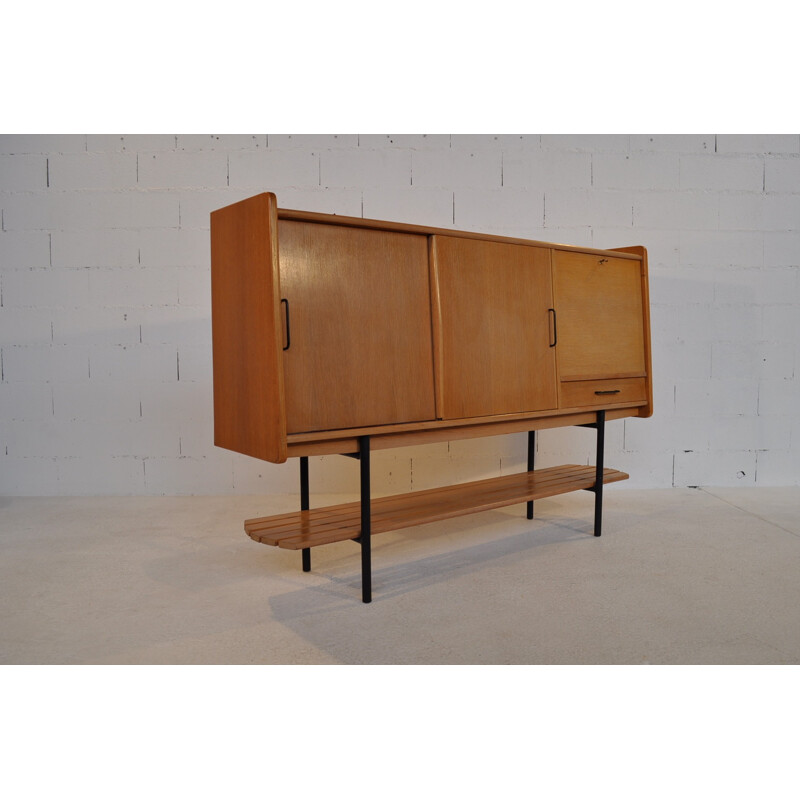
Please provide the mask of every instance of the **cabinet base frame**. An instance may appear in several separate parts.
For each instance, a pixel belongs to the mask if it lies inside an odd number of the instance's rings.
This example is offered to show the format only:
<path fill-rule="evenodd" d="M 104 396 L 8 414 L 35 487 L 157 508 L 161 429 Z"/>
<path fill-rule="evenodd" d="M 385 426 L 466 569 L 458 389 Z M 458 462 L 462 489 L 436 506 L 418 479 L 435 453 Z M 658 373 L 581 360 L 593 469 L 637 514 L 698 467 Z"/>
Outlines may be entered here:
<path fill-rule="evenodd" d="M 370 484 L 370 436 L 359 436 L 357 453 L 344 454 L 360 461 L 360 498 L 358 502 L 310 510 L 308 456 L 300 457 L 301 511 L 247 520 L 244 525 L 246 533 L 256 541 L 289 549 L 301 549 L 303 571 L 310 571 L 310 547 L 350 539 L 361 545 L 362 601 L 370 604 L 372 596 L 371 538 L 373 534 L 523 502 L 527 504 L 527 519 L 533 519 L 533 500 L 577 490 L 594 492 L 594 537 L 600 537 L 602 525 L 603 484 L 629 478 L 626 473 L 604 468 L 605 409 L 596 412 L 596 421 L 579 426 L 597 430 L 595 467 L 571 465 L 534 470 L 536 431 L 528 431 L 528 471 L 507 476 L 372 500 Z"/>

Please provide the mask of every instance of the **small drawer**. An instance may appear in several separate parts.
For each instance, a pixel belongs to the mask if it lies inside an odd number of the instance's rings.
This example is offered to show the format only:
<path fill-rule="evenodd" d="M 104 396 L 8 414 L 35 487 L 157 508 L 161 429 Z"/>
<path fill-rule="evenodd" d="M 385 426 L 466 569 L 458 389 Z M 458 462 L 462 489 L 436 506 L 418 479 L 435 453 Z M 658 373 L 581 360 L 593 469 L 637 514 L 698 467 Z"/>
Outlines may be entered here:
<path fill-rule="evenodd" d="M 567 381 L 561 382 L 561 408 L 573 408 L 597 405 L 610 405 L 620 403 L 645 402 L 647 398 L 646 378 L 621 378 L 586 381 Z"/>

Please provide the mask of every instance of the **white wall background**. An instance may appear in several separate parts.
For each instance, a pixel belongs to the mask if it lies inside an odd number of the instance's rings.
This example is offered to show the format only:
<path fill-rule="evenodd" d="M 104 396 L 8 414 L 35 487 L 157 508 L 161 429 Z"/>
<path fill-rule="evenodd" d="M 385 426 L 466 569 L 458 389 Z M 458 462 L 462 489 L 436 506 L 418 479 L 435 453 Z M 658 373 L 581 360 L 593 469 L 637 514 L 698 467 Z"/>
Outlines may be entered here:
<path fill-rule="evenodd" d="M 0 135 L 0 495 L 176 494 L 297 492 L 296 464 L 272 465 L 214 448 L 212 432 L 209 211 L 264 190 L 275 191 L 282 206 L 601 247 L 645 244 L 650 257 L 655 413 L 652 419 L 617 421 L 608 425 L 606 464 L 631 473 L 630 487 L 797 485 L 800 471 L 800 135 L 151 135 Z M 525 434 L 379 452 L 374 459 L 377 491 L 402 491 L 524 468 Z M 593 462 L 592 433 L 578 428 L 540 433 L 539 464 Z M 357 487 L 355 462 L 332 456 L 312 461 L 313 489 L 353 491 Z"/>

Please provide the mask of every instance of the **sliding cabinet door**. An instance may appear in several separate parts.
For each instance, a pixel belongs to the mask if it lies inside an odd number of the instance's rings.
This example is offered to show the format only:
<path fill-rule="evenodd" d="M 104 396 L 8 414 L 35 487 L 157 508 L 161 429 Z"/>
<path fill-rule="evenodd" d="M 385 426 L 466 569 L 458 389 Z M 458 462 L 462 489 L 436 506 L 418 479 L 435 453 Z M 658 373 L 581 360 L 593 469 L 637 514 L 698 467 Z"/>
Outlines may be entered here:
<path fill-rule="evenodd" d="M 440 418 L 450 419 L 509 414 L 550 409 L 558 406 L 553 345 L 550 249 L 445 236 L 433 236 L 431 243 L 437 371 L 437 408 Z"/>
<path fill-rule="evenodd" d="M 283 311 L 287 318 L 284 357 L 287 433 L 354 428 L 429 420 L 435 417 L 433 379 L 427 236 L 318 223 L 282 220 L 278 222 L 281 296 Z"/>

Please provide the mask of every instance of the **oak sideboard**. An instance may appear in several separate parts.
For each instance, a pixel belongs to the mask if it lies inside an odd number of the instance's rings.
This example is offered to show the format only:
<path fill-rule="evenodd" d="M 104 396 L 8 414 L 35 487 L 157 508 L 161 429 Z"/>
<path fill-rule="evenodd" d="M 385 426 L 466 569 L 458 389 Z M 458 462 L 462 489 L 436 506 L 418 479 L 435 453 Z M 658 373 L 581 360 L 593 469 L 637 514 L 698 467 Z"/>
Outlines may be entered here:
<path fill-rule="evenodd" d="M 214 435 L 215 445 L 273 463 L 299 458 L 301 506 L 296 512 L 247 520 L 244 529 L 254 541 L 302 551 L 304 571 L 309 571 L 311 547 L 351 539 L 361 545 L 362 601 L 371 601 L 371 536 L 377 533 L 524 502 L 532 519 L 534 500 L 582 488 L 595 492 L 594 535 L 601 535 L 602 485 L 629 477 L 603 465 L 605 421 L 653 414 L 647 254 L 642 245 L 603 250 L 468 232 L 279 208 L 275 193 L 262 193 L 211 213 L 211 249 Z M 517 474 L 381 498 L 370 497 L 370 451 L 385 448 L 519 432 L 528 433 L 528 469 Z M 310 510 L 308 456 L 337 454 L 360 459 L 361 500 Z M 535 431 L 574 424 L 597 429 L 597 463 L 534 469 Z"/>

